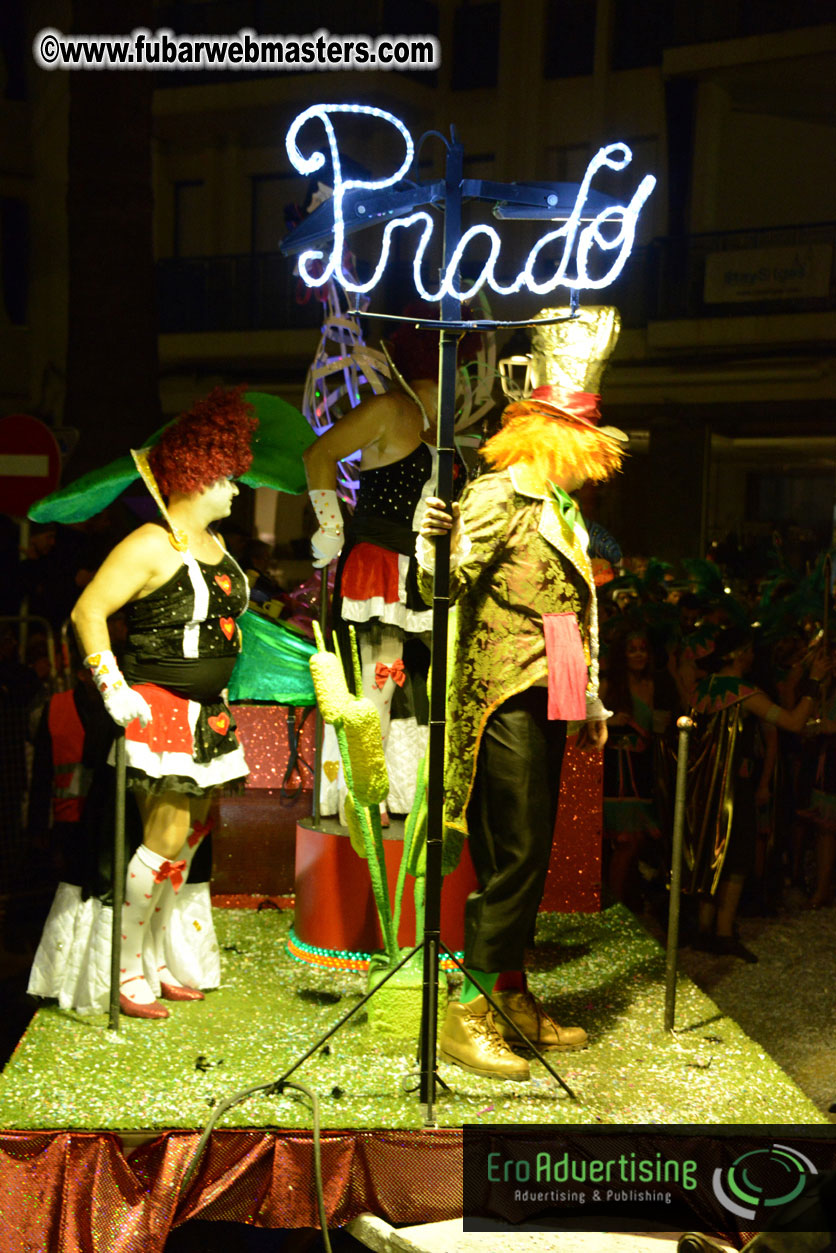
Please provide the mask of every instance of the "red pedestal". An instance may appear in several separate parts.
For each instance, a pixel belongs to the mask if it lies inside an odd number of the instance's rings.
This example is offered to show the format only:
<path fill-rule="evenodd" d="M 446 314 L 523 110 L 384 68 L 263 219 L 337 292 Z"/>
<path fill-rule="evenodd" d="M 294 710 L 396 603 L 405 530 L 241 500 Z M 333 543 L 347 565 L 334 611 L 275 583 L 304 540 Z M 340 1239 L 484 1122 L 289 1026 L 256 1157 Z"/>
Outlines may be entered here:
<path fill-rule="evenodd" d="M 298 823 L 296 830 L 296 906 L 294 932 L 299 941 L 312 948 L 351 954 L 368 953 L 383 948 L 367 863 L 354 852 L 347 834 Z M 475 876 L 466 848 L 456 872 L 444 878 L 441 906 L 441 939 L 454 953 L 463 950 L 464 902 L 475 886 Z M 400 946 L 409 947 L 415 943 L 415 917 L 412 887 L 414 880 L 408 876 L 404 893 L 398 939 Z M 397 837 L 383 840 L 389 895 L 393 901 L 403 841 Z"/>

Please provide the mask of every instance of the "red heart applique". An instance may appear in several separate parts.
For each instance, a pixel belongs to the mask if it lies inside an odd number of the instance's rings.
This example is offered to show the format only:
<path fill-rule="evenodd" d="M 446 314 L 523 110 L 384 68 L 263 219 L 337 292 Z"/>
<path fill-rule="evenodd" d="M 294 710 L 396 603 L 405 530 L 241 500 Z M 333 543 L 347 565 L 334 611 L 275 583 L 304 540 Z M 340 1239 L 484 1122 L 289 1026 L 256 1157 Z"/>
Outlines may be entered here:
<path fill-rule="evenodd" d="M 228 640 L 232 639 L 235 633 L 236 627 L 235 619 L 231 617 L 223 617 L 219 619 L 221 630 Z"/>
<path fill-rule="evenodd" d="M 215 717 L 210 716 L 207 721 L 211 729 L 220 735 L 225 735 L 229 727 L 230 720 L 228 713 L 222 712 Z"/>
<path fill-rule="evenodd" d="M 217 574 L 213 577 L 215 582 L 228 597 L 231 593 L 232 585 L 230 576 L 226 574 Z"/>

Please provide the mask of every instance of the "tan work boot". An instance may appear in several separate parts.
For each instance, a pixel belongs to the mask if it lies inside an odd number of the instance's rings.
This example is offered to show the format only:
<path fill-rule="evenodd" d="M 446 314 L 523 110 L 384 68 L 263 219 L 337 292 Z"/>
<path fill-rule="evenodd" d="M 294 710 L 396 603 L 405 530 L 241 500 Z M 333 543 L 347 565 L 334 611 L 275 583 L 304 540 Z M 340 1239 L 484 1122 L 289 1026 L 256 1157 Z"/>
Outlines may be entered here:
<path fill-rule="evenodd" d="M 494 998 L 518 1029 L 541 1051 L 553 1050 L 570 1051 L 586 1048 L 588 1042 L 587 1034 L 581 1027 L 562 1027 L 555 1023 L 539 1000 L 530 991 L 518 990 L 494 992 Z M 494 1021 L 497 1030 L 507 1044 L 525 1047 L 525 1040 L 497 1014 Z"/>
<path fill-rule="evenodd" d="M 439 1055 L 442 1060 L 453 1063 L 472 1073 L 491 1078 L 518 1080 L 530 1080 L 529 1064 L 513 1052 L 498 1033 L 491 1008 L 484 994 L 467 1003 L 449 1002 L 439 1042 Z"/>

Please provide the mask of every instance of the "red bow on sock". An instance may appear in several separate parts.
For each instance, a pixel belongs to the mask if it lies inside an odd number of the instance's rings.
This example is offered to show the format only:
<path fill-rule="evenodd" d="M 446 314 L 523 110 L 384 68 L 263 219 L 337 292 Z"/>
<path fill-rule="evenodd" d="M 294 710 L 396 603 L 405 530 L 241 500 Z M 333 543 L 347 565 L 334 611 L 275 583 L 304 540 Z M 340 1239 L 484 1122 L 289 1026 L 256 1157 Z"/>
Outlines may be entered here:
<path fill-rule="evenodd" d="M 160 867 L 154 873 L 154 879 L 157 884 L 163 883 L 166 879 L 170 879 L 174 893 L 178 892 L 184 881 L 182 872 L 186 869 L 187 864 L 185 860 L 173 861 L 164 861 Z"/>
<path fill-rule="evenodd" d="M 404 686 L 406 676 L 403 661 L 397 658 L 389 667 L 384 663 L 376 662 L 375 671 L 375 687 L 382 689 L 385 685 L 387 678 L 391 677 L 395 683 L 400 687 Z"/>
<path fill-rule="evenodd" d="M 194 821 L 192 831 L 187 838 L 187 842 L 190 848 L 195 847 L 205 836 L 211 832 L 213 826 L 213 822 L 202 823 Z"/>

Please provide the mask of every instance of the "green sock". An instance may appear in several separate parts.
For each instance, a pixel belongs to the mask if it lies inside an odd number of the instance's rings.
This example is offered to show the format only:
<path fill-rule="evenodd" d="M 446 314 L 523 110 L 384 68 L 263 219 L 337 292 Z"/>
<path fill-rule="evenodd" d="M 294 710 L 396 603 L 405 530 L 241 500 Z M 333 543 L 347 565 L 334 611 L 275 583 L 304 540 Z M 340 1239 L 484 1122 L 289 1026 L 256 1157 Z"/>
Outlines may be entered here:
<path fill-rule="evenodd" d="M 496 982 L 499 977 L 499 973 L 487 973 L 477 970 L 467 971 L 459 999 L 461 1003 L 469 1003 L 485 992 L 492 994 Z"/>

